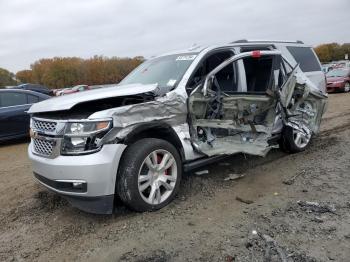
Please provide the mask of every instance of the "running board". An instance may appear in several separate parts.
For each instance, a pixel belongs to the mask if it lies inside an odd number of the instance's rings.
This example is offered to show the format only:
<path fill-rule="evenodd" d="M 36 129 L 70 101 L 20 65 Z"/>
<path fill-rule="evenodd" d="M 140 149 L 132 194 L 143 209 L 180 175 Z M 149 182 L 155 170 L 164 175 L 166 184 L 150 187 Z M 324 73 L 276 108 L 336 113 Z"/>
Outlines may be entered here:
<path fill-rule="evenodd" d="M 203 158 L 189 162 L 184 164 L 183 167 L 184 172 L 188 172 L 190 171 L 201 167 L 207 165 L 220 161 L 230 156 L 231 155 L 219 155 L 217 156 Z"/>

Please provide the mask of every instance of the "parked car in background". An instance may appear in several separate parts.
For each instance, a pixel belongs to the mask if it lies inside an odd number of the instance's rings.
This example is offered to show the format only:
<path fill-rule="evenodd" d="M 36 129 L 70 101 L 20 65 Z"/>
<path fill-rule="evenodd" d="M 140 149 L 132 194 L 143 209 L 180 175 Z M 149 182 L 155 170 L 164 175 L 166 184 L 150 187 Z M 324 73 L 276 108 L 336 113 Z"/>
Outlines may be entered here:
<path fill-rule="evenodd" d="M 335 65 L 334 69 L 335 68 L 350 68 L 350 61 L 348 60 L 341 60 L 333 62 Z"/>
<path fill-rule="evenodd" d="M 33 104 L 50 98 L 50 96 L 40 93 L 26 90 L 14 89 L 4 89 L 0 91 L 0 141 L 5 140 L 29 136 L 29 126 L 30 118 L 27 112 L 32 105 Z"/>
<path fill-rule="evenodd" d="M 327 73 L 333 69 L 333 65 L 331 64 L 322 64 L 322 71 L 326 74 Z"/>
<path fill-rule="evenodd" d="M 13 88 L 18 89 L 28 90 L 32 91 L 37 92 L 48 95 L 52 95 L 52 91 L 48 88 L 42 85 L 38 84 L 33 84 L 25 83 L 27 84 L 22 84 L 15 87 Z"/>
<path fill-rule="evenodd" d="M 327 91 L 328 93 L 335 92 L 349 92 L 350 90 L 350 68 L 338 68 L 328 72 L 326 75 L 327 79 Z"/>
<path fill-rule="evenodd" d="M 75 86 L 71 88 L 64 89 L 58 94 L 61 95 L 66 95 L 70 94 L 84 91 L 89 90 L 90 90 L 90 87 L 87 85 L 78 85 L 76 86 Z"/>

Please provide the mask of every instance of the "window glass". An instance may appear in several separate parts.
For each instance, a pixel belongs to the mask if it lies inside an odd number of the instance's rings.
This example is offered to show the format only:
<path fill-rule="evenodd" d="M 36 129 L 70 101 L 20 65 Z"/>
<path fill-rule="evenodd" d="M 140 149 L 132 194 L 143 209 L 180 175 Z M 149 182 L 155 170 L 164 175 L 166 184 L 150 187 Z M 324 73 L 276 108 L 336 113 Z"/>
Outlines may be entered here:
<path fill-rule="evenodd" d="M 4 107 L 20 105 L 27 104 L 27 98 L 25 94 L 13 92 L 7 92 L 9 93 L 4 93 L 0 94 L 1 96 L 1 106 Z"/>
<path fill-rule="evenodd" d="M 237 90 L 237 86 L 235 82 L 234 69 L 234 65 L 231 63 L 225 67 L 217 73 L 215 77 L 216 77 L 217 83 L 219 84 L 221 91 L 226 92 L 236 92 Z"/>
<path fill-rule="evenodd" d="M 311 48 L 307 47 L 300 47 L 288 46 L 287 48 L 288 50 L 292 55 L 296 61 L 296 62 L 300 64 L 300 69 L 304 72 L 321 71 L 321 68 L 319 63 L 316 57 Z"/>
<path fill-rule="evenodd" d="M 38 102 L 39 100 L 40 99 L 36 96 L 32 95 L 28 95 L 28 104 L 32 104 Z"/>
<path fill-rule="evenodd" d="M 227 59 L 234 55 L 232 51 L 219 51 L 212 54 L 207 57 L 200 63 L 188 82 L 186 88 L 188 92 L 189 92 L 199 84 L 203 82 L 208 73 L 214 69 Z M 236 91 L 237 89 L 235 81 L 234 66 L 230 64 L 217 73 L 216 76 L 217 82 L 220 86 L 221 90 L 225 92 L 229 92 Z"/>
<path fill-rule="evenodd" d="M 180 54 L 164 56 L 152 59 L 146 61 L 130 73 L 126 78 L 122 80 L 121 84 L 158 84 L 160 88 L 172 88 L 176 86 L 181 79 L 183 75 L 196 57 L 198 53 L 186 53 L 184 54 Z"/>

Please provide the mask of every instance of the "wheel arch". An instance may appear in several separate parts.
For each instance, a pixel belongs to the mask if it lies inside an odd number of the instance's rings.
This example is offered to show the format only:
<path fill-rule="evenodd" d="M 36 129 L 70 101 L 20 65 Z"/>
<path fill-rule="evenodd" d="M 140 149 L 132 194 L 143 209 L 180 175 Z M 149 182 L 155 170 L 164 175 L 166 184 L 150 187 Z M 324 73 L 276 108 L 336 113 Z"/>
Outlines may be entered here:
<path fill-rule="evenodd" d="M 185 161 L 185 154 L 183 146 L 179 137 L 174 130 L 169 124 L 165 123 L 158 123 L 156 124 L 144 124 L 137 127 L 132 131 L 123 139 L 122 143 L 129 145 L 141 139 L 146 138 L 156 138 L 165 140 L 172 144 L 178 151 L 183 162 Z"/>

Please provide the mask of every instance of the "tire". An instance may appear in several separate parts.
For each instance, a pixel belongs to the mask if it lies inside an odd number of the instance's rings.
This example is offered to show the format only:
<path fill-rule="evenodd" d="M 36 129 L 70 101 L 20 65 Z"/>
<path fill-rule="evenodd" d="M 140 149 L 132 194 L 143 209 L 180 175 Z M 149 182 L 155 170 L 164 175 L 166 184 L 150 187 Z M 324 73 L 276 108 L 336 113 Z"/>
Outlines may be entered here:
<path fill-rule="evenodd" d="M 284 151 L 288 153 L 296 153 L 304 151 L 309 145 L 311 140 L 312 136 L 306 137 L 296 130 L 289 126 L 285 126 L 282 132 L 282 135 L 280 141 L 280 148 Z"/>
<path fill-rule="evenodd" d="M 344 88 L 344 92 L 349 92 L 350 90 L 350 83 L 348 82 L 346 82 Z"/>
<path fill-rule="evenodd" d="M 180 156 L 176 148 L 171 144 L 164 140 L 152 138 L 146 138 L 137 141 L 126 148 L 121 161 L 118 171 L 116 185 L 116 192 L 125 205 L 134 210 L 140 212 L 157 210 L 167 205 L 173 200 L 179 189 L 182 173 L 182 164 Z M 164 164 L 162 169 L 162 164 Z"/>

